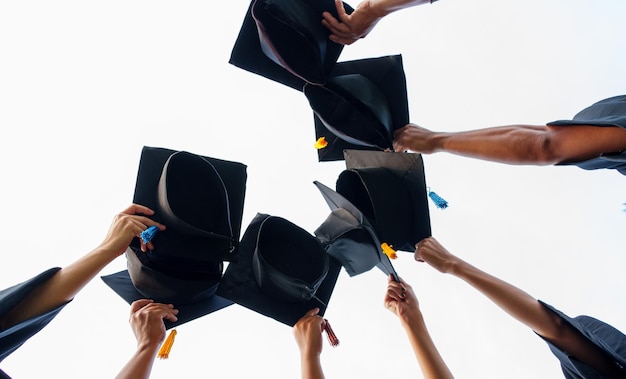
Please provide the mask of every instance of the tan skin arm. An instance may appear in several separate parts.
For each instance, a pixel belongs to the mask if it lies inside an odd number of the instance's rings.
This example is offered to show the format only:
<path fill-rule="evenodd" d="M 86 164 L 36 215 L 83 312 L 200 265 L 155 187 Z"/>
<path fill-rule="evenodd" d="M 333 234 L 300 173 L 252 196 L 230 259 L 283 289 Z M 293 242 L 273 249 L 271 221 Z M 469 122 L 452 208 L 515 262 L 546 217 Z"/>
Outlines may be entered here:
<path fill-rule="evenodd" d="M 321 364 L 320 358 L 323 346 L 322 333 L 324 329 L 325 323 L 324 319 L 318 315 L 320 308 L 315 308 L 310 310 L 294 325 L 293 329 L 294 337 L 299 347 L 301 360 L 301 375 L 302 379 L 324 379 L 324 375 Z"/>
<path fill-rule="evenodd" d="M 450 253 L 433 237 L 429 237 L 416 244 L 415 259 L 421 262 L 425 262 L 441 272 L 450 274 L 463 280 L 492 300 L 495 304 L 514 318 L 526 325 L 559 348 L 574 356 L 580 361 L 611 377 L 620 378 L 625 377 L 623 372 L 618 371 L 612 360 L 605 353 L 557 315 L 540 304 L 536 299 L 520 289 L 477 268 Z"/>
<path fill-rule="evenodd" d="M 170 304 L 155 303 L 151 300 L 145 299 L 135 301 L 131 304 L 130 317 L 129 322 L 137 340 L 137 350 L 115 378 L 118 379 L 145 379 L 149 378 L 153 365 L 156 354 L 166 335 L 166 329 L 163 320 L 166 319 L 173 322 L 177 321 L 178 310 Z"/>
<path fill-rule="evenodd" d="M 626 151 L 626 130 L 618 127 L 602 127 L 586 125 L 558 126 L 513 125 L 451 133 L 431 131 L 414 124 L 409 124 L 394 133 L 394 151 L 410 151 L 426 154 L 444 152 L 479 159 L 515 165 L 551 165 L 566 162 L 578 162 L 597 157 L 603 153 Z"/>
<path fill-rule="evenodd" d="M 166 227 L 153 221 L 148 216 L 155 214 L 151 209 L 134 203 L 116 216 L 103 242 L 93 250 L 69 265 L 56 272 L 51 278 L 33 290 L 14 308 L 1 320 L 1 327 L 4 329 L 51 310 L 69 301 L 109 263 L 124 252 L 134 238 L 150 226 L 155 225 L 162 231 Z M 149 242 L 148 246 L 140 245 L 143 251 L 154 248 Z"/>
<path fill-rule="evenodd" d="M 420 310 L 418 301 L 411 286 L 401 279 L 397 283 L 391 275 L 388 280 L 388 286 L 384 301 L 385 307 L 395 314 L 399 318 L 402 325 L 405 330 L 423 375 L 425 379 L 451 379 L 453 376 L 437 349 L 431 338 Z"/>
<path fill-rule="evenodd" d="M 391 13 L 402 9 L 428 3 L 430 3 L 430 0 L 364 0 L 357 6 L 352 14 L 348 15 L 341 0 L 335 0 L 335 5 L 338 13 L 339 19 L 337 19 L 328 12 L 323 12 L 322 17 L 323 17 L 322 24 L 332 33 L 328 38 L 332 41 L 340 44 L 349 45 L 366 36 L 382 18 Z"/>

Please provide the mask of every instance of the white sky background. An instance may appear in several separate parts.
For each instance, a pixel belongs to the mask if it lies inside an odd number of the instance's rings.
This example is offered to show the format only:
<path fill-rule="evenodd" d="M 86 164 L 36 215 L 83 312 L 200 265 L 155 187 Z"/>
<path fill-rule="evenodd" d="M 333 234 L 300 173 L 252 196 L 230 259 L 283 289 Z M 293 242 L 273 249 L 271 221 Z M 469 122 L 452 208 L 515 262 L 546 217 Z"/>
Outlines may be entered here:
<path fill-rule="evenodd" d="M 66 265 L 95 247 L 104 238 L 113 216 L 131 203 L 141 149 L 144 145 L 171 148 L 248 164 L 248 180 L 242 234 L 257 211 L 283 217 L 313 233 L 330 211 L 311 181 L 318 180 L 332 188 L 344 162 L 317 163 L 311 110 L 303 94 L 226 63 L 248 6 L 248 1 L 59 1 L 0 2 L 0 227 L 0 289 L 21 282 L 50 267 Z M 450 131 L 519 123 L 539 124 L 572 116 L 587 105 L 606 97 L 626 93 L 626 2 L 619 0 L 554 0 L 541 2 L 488 0 L 442 0 L 431 6 L 425 5 L 390 15 L 365 39 L 345 48 L 339 61 L 403 54 L 412 121 L 431 129 Z M 626 296 L 623 272 L 626 265 L 626 178 L 615 171 L 586 171 L 573 167 L 528 167 L 500 165 L 444 154 L 424 156 L 427 184 L 451 203 L 447 210 L 431 209 L 433 234 L 454 253 L 572 315 L 590 314 L 626 332 Z M 543 341 L 462 281 L 415 262 L 409 252 L 393 262 L 399 274 L 414 286 L 434 341 L 457 378 L 560 378 L 560 368 Z M 135 340 L 127 322 L 129 306 L 97 277 L 51 324 L 3 362 L 1 368 L 14 377 L 112 378 L 134 352 Z M 181 326 L 169 360 L 155 362 L 152 378 L 270 377 L 278 379 L 299 377 L 299 355 L 289 327 L 235 304 L 228 308 Z M 375 377 L 398 378 L 422 377 L 398 320 L 382 304 L 387 278 L 377 270 L 351 278 L 342 271 L 326 314 L 342 343 L 337 349 L 325 344 L 322 362 L 328 378 Z M 122 256 L 103 270 L 102 275 L 123 270 L 126 262 Z"/>

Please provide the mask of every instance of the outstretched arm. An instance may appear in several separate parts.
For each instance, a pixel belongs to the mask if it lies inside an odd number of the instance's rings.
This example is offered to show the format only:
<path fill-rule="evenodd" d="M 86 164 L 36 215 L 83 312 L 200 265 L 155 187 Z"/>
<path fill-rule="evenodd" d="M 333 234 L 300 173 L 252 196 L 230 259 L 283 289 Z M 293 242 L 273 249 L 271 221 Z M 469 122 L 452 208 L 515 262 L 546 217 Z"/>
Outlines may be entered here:
<path fill-rule="evenodd" d="M 116 379 L 136 379 L 149 378 L 153 365 L 155 357 L 160 345 L 165 339 L 166 330 L 163 319 L 166 319 L 173 322 L 177 320 L 178 310 L 173 308 L 173 305 L 169 304 L 154 303 L 152 300 L 142 299 L 133 302 L 131 305 L 131 315 L 129 320 L 137 341 L 137 350 L 131 358 L 116 377 Z"/>
<path fill-rule="evenodd" d="M 416 244 L 415 260 L 427 263 L 443 273 L 449 273 L 463 280 L 485 295 L 503 310 L 516 319 L 526 325 L 561 349 L 604 374 L 618 376 L 615 365 L 600 349 L 557 315 L 546 308 L 536 299 L 520 289 L 477 268 L 450 253 L 433 237 L 429 237 Z"/>
<path fill-rule="evenodd" d="M 437 349 L 431 338 L 419 308 L 418 301 L 413 291 L 412 287 L 401 279 L 397 283 L 392 276 L 389 276 L 387 291 L 384 301 L 385 307 L 394 313 L 399 318 L 402 325 L 406 332 L 425 379 L 435 379 L 454 378 Z"/>
<path fill-rule="evenodd" d="M 15 308 L 10 311 L 2 321 L 4 329 L 55 308 L 69 301 L 92 279 L 109 263 L 124 252 L 134 238 L 151 225 L 155 225 L 164 230 L 164 226 L 146 217 L 155 214 L 152 210 L 141 205 L 133 204 L 116 216 L 103 242 L 93 250 L 53 275 L 50 279 L 29 293 Z M 146 246 L 142 245 L 141 249 L 145 251 Z M 150 242 L 147 248 L 152 248 Z"/>
<path fill-rule="evenodd" d="M 516 125 L 495 127 L 454 133 L 434 132 L 410 123 L 394 133 L 394 151 L 411 151 L 427 154 L 439 152 L 445 152 L 468 157 L 508 164 L 525 165 L 550 165 L 567 162 L 578 162 L 597 157 L 603 153 L 610 153 L 626 150 L 626 130 L 618 127 L 600 127 L 587 125 L 555 126 Z"/>
<path fill-rule="evenodd" d="M 366 36 L 382 18 L 389 14 L 398 10 L 431 2 L 430 0 L 363 0 L 349 16 L 344 7 L 342 0 L 335 0 L 335 4 L 338 11 L 339 21 L 328 12 L 323 12 L 322 24 L 332 32 L 329 37 L 332 41 L 340 44 L 349 45 Z"/>
<path fill-rule="evenodd" d="M 308 311 L 293 327 L 293 332 L 300 351 L 301 361 L 301 371 L 302 379 L 324 379 L 324 374 L 321 365 L 320 358 L 323 346 L 322 337 L 322 331 L 324 330 L 325 322 L 323 318 L 318 315 L 319 308 L 315 308 Z"/>

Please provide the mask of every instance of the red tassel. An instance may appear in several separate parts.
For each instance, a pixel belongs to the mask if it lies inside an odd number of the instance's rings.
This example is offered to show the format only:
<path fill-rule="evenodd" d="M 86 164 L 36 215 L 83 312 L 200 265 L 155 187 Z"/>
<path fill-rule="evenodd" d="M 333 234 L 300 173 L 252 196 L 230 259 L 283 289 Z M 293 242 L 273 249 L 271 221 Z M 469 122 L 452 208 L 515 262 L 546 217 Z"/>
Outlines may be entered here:
<path fill-rule="evenodd" d="M 331 345 L 331 346 L 335 347 L 339 345 L 339 340 L 332 329 L 328 320 L 324 318 L 325 324 L 324 329 L 327 333 L 328 339 Z"/>

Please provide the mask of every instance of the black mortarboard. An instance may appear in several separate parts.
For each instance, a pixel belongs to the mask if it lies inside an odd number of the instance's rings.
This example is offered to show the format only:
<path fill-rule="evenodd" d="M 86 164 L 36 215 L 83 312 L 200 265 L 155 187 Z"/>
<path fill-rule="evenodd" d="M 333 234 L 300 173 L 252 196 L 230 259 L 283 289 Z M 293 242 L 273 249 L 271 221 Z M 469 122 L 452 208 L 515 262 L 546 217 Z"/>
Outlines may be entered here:
<path fill-rule="evenodd" d="M 265 77 L 301 91 L 306 82 L 322 84 L 336 62 L 344 46 L 328 40 L 329 32 L 321 23 L 324 10 L 338 17 L 335 5 L 333 0 L 253 0 L 248 9 L 230 57 L 229 63 L 248 71 Z M 351 13 L 353 9 L 345 3 L 346 12 Z"/>
<path fill-rule="evenodd" d="M 164 148 L 144 147 L 141 156 L 133 201 L 155 211 L 151 218 L 166 225 L 167 229 L 157 233 L 153 239 L 154 249 L 145 253 L 140 250 L 138 240 L 134 240 L 126 251 L 127 270 L 101 278 L 117 293 L 128 302 L 143 298 L 149 298 L 158 302 L 174 304 L 179 310 L 178 321 L 174 323 L 166 322 L 167 327 L 178 325 L 232 304 L 233 303 L 214 295 L 222 276 L 224 260 L 236 261 L 238 248 L 247 175 L 245 165 L 237 163 Z"/>
<path fill-rule="evenodd" d="M 318 181 L 313 181 L 331 209 L 331 213 L 323 223 L 316 229 L 315 234 L 322 243 L 328 254 L 334 257 L 339 261 L 350 276 L 354 276 L 368 271 L 377 266 L 386 276 L 393 275 L 398 280 L 397 274 L 388 256 L 383 253 L 382 244 L 369 222 L 357 208 L 341 195 Z"/>
<path fill-rule="evenodd" d="M 396 250 L 400 250 L 414 252 L 416 242 L 431 235 L 431 229 L 423 162 L 421 155 L 414 153 L 347 150 L 345 156 L 347 169 L 340 173 L 336 183 L 336 191 L 361 211 L 373 227 L 381 241 L 390 245 Z"/>
<path fill-rule="evenodd" d="M 324 148 L 317 151 L 319 161 L 343 160 L 343 150 L 349 149 L 370 150 L 393 150 L 393 132 L 409 123 L 409 116 L 406 81 L 401 54 L 336 63 L 324 86 L 304 85 L 304 92 L 314 113 L 314 119 L 316 139 L 324 137 L 329 144 Z"/>
<path fill-rule="evenodd" d="M 241 243 L 239 260 L 228 265 L 217 291 L 218 295 L 233 301 L 249 309 L 288 325 L 292 326 L 309 310 L 316 307 L 320 309 L 319 314 L 323 315 L 326 309 L 341 268 L 340 264 L 326 253 L 319 241 L 312 235 L 303 229 L 283 218 L 258 213 L 245 231 Z"/>

